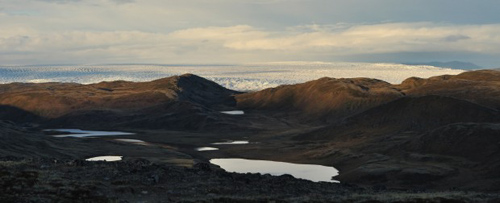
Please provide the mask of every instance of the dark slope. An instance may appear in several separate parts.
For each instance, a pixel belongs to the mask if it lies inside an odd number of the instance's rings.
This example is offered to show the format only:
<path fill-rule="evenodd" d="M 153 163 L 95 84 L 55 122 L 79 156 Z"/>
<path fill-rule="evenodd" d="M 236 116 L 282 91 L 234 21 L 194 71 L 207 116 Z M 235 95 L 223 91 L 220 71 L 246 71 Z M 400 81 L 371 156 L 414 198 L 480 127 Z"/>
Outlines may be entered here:
<path fill-rule="evenodd" d="M 58 157 L 71 158 L 70 153 L 64 152 L 51 141 L 52 139 L 47 139 L 43 134 L 31 132 L 23 129 L 10 122 L 0 121 L 0 153 L 2 157 L 8 156 L 25 157 Z"/>
<path fill-rule="evenodd" d="M 416 112 L 398 111 L 405 108 L 385 108 L 399 102 L 395 101 L 385 105 L 386 107 L 372 109 L 351 119 L 346 125 L 330 126 L 308 133 L 297 136 L 297 140 L 310 142 L 316 140 L 325 143 L 321 148 L 317 147 L 308 151 L 303 152 L 306 156 L 333 162 L 335 166 L 341 170 L 338 180 L 359 185 L 369 186 L 380 185 L 387 188 L 410 189 L 446 189 L 459 188 L 465 190 L 483 190 L 496 191 L 500 188 L 498 171 L 500 170 L 500 153 L 499 140 L 500 132 L 498 115 L 496 111 L 485 107 L 462 101 L 448 98 L 442 99 L 447 102 L 437 106 L 438 108 L 425 108 L 436 104 L 431 103 L 419 106 L 416 101 L 406 102 L 408 107 L 415 107 Z M 387 110 L 395 113 L 377 114 L 377 110 L 383 112 Z M 452 108 L 462 109 L 457 112 Z M 418 112 L 418 108 L 426 109 Z M 450 107 L 448 112 L 446 106 Z"/>
<path fill-rule="evenodd" d="M 236 100 L 231 96 L 240 93 L 238 92 L 227 89 L 221 86 L 214 82 L 192 74 L 188 74 L 181 77 L 180 76 L 177 82 L 177 86 L 179 90 L 178 97 L 178 101 L 186 101 L 208 107 L 232 107 L 236 105 Z"/>
<path fill-rule="evenodd" d="M 102 110 L 94 110 L 76 111 L 57 118 L 51 119 L 44 123 L 43 127 L 50 128 L 81 128 L 83 127 L 93 129 L 128 129 L 165 130 L 181 130 L 196 131 L 205 130 L 228 131 L 233 129 L 248 130 L 256 130 L 253 128 L 245 125 L 248 123 L 239 121 L 246 116 L 239 116 L 237 117 L 223 114 L 218 111 L 208 108 L 198 104 L 184 101 L 176 101 L 145 108 L 134 111 L 130 111 L 125 113 L 120 111 Z"/>
<path fill-rule="evenodd" d="M 438 162 L 456 170 L 458 172 L 444 180 L 440 184 L 458 185 L 462 188 L 469 190 L 486 190 L 497 191 L 500 187 L 500 147 L 500 123 L 456 123 L 454 124 L 446 125 L 425 133 L 402 146 L 409 151 L 422 157 L 422 165 L 434 162 Z M 454 160 L 450 161 L 451 156 Z"/>
<path fill-rule="evenodd" d="M 500 123 L 455 123 L 437 128 L 422 135 L 417 139 L 414 140 L 407 145 L 411 151 L 415 151 L 421 153 L 436 154 L 461 157 L 483 163 L 491 162 L 490 163 L 496 162 L 500 167 Z"/>
<path fill-rule="evenodd" d="M 42 118 L 32 113 L 23 110 L 16 107 L 5 105 L 0 105 L 0 120 L 8 121 L 16 123 L 27 123 L 38 122 L 42 121 Z"/>
<path fill-rule="evenodd" d="M 0 121 L 0 159 L 9 159 L 13 158 L 14 160 L 25 158 L 29 160 L 40 159 L 49 160 L 49 163 L 39 167 L 50 168 L 51 162 L 55 159 L 59 159 L 70 160 L 67 164 L 71 165 L 78 164 L 82 164 L 84 159 L 97 156 L 110 155 L 123 155 L 126 160 L 131 160 L 143 158 L 156 159 L 160 159 L 167 163 L 171 160 L 189 160 L 193 158 L 186 154 L 173 150 L 167 147 L 139 147 L 136 145 L 119 142 L 108 139 L 56 138 L 45 134 L 39 131 L 32 131 L 21 128 L 10 122 Z M 4 164 L 9 164 L 9 162 L 3 162 L 0 160 L 0 171 Z M 54 161 L 52 164 L 58 163 Z"/>
<path fill-rule="evenodd" d="M 433 128 L 451 123 L 460 122 L 485 122 L 500 121 L 498 112 L 497 110 L 466 101 L 448 97 L 429 95 L 431 96 L 413 97 L 406 97 L 378 106 L 346 120 L 349 122 L 362 123 L 376 127 L 384 125 L 388 126 L 392 125 L 397 126 L 401 126 L 405 130 L 424 130 Z"/>
<path fill-rule="evenodd" d="M 496 122 L 500 121 L 500 117 L 498 111 L 493 109 L 469 102 L 452 98 L 440 96 L 424 96 L 422 97 L 405 97 L 370 109 L 357 115 L 348 118 L 338 124 L 331 125 L 315 131 L 298 136 L 297 139 L 310 139 L 345 140 L 363 137 L 367 138 L 373 136 L 406 131 L 424 131 L 448 124 L 460 122 Z"/>

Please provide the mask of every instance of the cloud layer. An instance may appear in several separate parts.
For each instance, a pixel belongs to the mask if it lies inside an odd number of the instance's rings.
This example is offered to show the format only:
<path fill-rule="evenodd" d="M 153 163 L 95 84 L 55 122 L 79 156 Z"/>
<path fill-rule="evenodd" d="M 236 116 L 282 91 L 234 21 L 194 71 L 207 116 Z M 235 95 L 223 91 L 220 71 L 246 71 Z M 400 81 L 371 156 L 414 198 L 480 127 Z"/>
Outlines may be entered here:
<path fill-rule="evenodd" d="M 311 9 L 320 13 L 324 10 L 313 0 L 310 8 L 299 8 L 307 4 L 300 0 L 267 0 L 254 1 L 240 0 L 236 1 L 216 0 L 212 1 L 194 0 L 167 3 L 157 0 L 132 1 L 98 0 L 34 0 L 4 1 L 0 0 L 0 60 L 3 64 L 16 63 L 192 63 L 228 63 L 297 60 L 350 60 L 369 61 L 373 58 L 361 56 L 378 56 L 401 55 L 401 53 L 439 53 L 446 60 L 469 55 L 471 60 L 477 62 L 500 63 L 494 56 L 500 54 L 500 23 L 477 23 L 421 21 L 407 22 L 356 22 L 355 18 L 350 22 L 301 23 L 296 19 L 308 19 L 300 15 L 310 14 Z M 403 60 L 426 61 L 417 54 L 408 54 Z M 292 16 L 280 8 L 286 5 L 295 12 Z M 352 4 L 347 1 L 339 1 L 337 7 Z M 274 22 L 263 21 L 261 17 L 266 17 Z M 382 6 L 373 10 L 388 9 Z M 489 22 L 490 18 L 486 17 L 484 22 Z M 285 16 L 289 20 L 279 20 Z"/>

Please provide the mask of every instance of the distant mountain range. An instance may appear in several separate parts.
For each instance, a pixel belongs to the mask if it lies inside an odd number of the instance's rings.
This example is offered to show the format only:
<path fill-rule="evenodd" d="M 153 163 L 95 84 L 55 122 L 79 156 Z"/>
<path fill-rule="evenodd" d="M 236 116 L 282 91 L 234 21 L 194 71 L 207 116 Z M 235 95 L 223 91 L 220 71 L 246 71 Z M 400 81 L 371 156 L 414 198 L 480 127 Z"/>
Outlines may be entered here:
<path fill-rule="evenodd" d="M 454 61 L 446 62 L 439 62 L 436 61 L 432 62 L 422 62 L 408 63 L 404 63 L 402 64 L 413 65 L 428 65 L 438 67 L 448 68 L 457 69 L 464 69 L 468 70 L 479 69 L 484 68 L 482 67 L 477 65 L 469 62 Z"/>

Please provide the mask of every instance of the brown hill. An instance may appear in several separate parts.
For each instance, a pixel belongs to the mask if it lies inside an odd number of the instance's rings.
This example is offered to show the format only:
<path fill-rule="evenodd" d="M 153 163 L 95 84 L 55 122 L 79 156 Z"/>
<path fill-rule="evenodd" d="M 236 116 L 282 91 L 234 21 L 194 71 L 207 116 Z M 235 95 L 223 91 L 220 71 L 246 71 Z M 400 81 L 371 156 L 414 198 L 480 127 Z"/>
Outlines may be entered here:
<path fill-rule="evenodd" d="M 500 71 L 492 70 L 481 70 L 477 71 L 472 71 L 466 72 L 453 76 L 449 75 L 432 77 L 427 79 L 415 78 L 410 78 L 402 82 L 402 84 L 394 87 L 402 90 L 405 94 L 413 96 L 438 95 L 455 98 L 472 102 L 492 108 L 500 109 Z"/>
<path fill-rule="evenodd" d="M 392 85 L 383 81 L 372 79 L 362 78 L 342 79 L 324 78 L 296 85 L 285 85 L 256 92 L 241 94 L 235 96 L 238 108 L 253 110 L 261 110 L 265 112 L 273 112 L 278 116 L 306 118 L 307 121 L 320 120 L 326 117 L 336 119 L 348 117 L 374 107 L 406 96 L 417 97 L 437 95 L 467 101 L 495 109 L 500 109 L 500 71 L 491 70 L 468 71 L 455 76 L 449 75 L 438 76 L 425 79 L 412 77 L 407 79 L 400 85 Z"/>
<path fill-rule="evenodd" d="M 139 128 L 168 129 L 187 129 L 198 130 L 208 126 L 215 127 L 222 123 L 227 123 L 225 117 L 218 112 L 219 110 L 230 109 L 236 105 L 233 95 L 240 93 L 225 88 L 213 82 L 192 74 L 186 74 L 181 76 L 175 76 L 147 82 L 134 82 L 118 81 L 84 85 L 69 83 L 54 83 L 32 84 L 17 83 L 0 85 L 0 105 L 5 111 L 0 112 L 0 118 L 11 120 L 18 123 L 27 122 L 43 122 L 45 127 L 75 127 L 108 128 L 124 126 Z"/>
<path fill-rule="evenodd" d="M 291 114 L 315 119 L 324 117 L 341 118 L 401 97 L 404 95 L 388 83 L 380 80 L 364 78 L 342 79 L 322 78 L 317 80 L 295 85 L 285 85 L 256 92 L 241 94 L 236 96 L 238 108 L 247 109 L 254 109 Z"/>
<path fill-rule="evenodd" d="M 226 105 L 234 105 L 234 101 L 231 96 L 237 92 L 226 89 L 213 82 L 191 74 L 170 77 L 149 82 L 137 82 L 139 83 L 121 81 L 111 82 L 103 82 L 95 84 L 85 85 L 66 83 L 20 84 L 20 83 L 0 85 L 0 104 L 16 107 L 32 113 L 42 117 L 53 118 L 59 117 L 75 111 L 88 110 L 99 110 L 128 111 L 141 109 L 171 102 L 181 101 L 192 102 L 207 107 L 216 107 L 221 108 Z"/>

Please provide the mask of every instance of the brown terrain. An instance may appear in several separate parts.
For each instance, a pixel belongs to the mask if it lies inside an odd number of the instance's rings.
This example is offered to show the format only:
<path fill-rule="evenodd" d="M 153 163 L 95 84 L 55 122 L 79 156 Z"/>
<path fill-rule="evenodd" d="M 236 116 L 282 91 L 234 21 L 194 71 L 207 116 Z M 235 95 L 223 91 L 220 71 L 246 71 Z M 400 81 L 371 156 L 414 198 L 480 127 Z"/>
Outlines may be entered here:
<path fill-rule="evenodd" d="M 16 83 L 0 85 L 0 185 L 5 193 L 0 195 L 0 200 L 45 202 L 53 200 L 68 201 L 82 200 L 107 201 L 127 200 L 174 201 L 293 201 L 297 202 L 318 201 L 378 201 L 385 202 L 500 201 L 500 74 L 498 70 L 480 70 L 451 75 L 424 78 L 410 78 L 397 85 L 374 79 L 364 78 L 339 79 L 325 78 L 294 85 L 286 85 L 260 91 L 244 93 L 226 89 L 206 79 L 189 74 L 145 82 L 114 81 L 87 85 L 64 83 L 48 83 L 38 84 Z M 207 161 L 212 158 L 246 158 L 326 165 L 339 169 L 340 175 L 334 178 L 342 183 L 316 183 L 287 176 L 274 177 L 267 175 L 228 173 Z M 42 129 L 71 128 L 133 132 L 133 135 L 93 138 L 55 138 Z M 197 152 L 194 148 L 225 140 L 249 140 L 255 144 L 219 146 L 219 151 Z M 82 161 L 86 158 L 102 155 L 124 155 L 124 161 L 111 163 Z M 146 141 L 146 146 L 120 142 L 116 138 L 140 139 Z M 244 110 L 244 115 L 226 115 L 219 111 Z"/>

